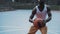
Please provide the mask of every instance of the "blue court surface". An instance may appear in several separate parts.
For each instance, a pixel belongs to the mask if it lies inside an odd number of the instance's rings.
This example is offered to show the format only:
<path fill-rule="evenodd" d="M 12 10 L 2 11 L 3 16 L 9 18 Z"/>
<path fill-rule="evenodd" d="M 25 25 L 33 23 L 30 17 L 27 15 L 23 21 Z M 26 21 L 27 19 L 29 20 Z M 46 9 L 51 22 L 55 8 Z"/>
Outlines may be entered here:
<path fill-rule="evenodd" d="M 16 10 L 12 11 L 0 12 L 0 34 L 27 34 L 30 28 L 33 24 L 29 22 L 29 17 L 31 14 L 32 10 Z M 52 15 L 52 20 L 51 21 L 47 23 L 48 30 L 47 34 L 60 34 L 60 11 L 51 11 Z M 37 34 L 41 34 L 41 32 L 39 30 L 35 33 Z"/>

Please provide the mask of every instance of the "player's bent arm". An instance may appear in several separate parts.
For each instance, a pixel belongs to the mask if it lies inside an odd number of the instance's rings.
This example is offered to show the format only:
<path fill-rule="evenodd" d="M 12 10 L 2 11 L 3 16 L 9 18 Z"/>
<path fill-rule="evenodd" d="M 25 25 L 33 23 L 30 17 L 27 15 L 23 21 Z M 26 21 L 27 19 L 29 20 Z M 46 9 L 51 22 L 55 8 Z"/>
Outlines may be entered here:
<path fill-rule="evenodd" d="M 50 21 L 52 18 L 52 16 L 51 11 L 49 7 L 47 7 L 47 11 L 48 17 L 46 20 L 46 23 Z"/>
<path fill-rule="evenodd" d="M 33 23 L 33 18 L 36 12 L 36 8 L 35 7 L 32 11 L 32 14 L 30 15 L 29 22 Z"/>

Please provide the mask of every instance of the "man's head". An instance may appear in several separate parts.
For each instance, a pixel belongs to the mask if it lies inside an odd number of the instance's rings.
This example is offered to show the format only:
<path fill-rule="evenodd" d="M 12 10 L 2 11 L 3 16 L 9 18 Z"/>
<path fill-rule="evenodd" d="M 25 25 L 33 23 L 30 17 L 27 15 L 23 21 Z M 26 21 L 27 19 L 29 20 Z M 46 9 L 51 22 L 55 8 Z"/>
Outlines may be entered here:
<path fill-rule="evenodd" d="M 38 0 L 39 5 L 44 5 L 45 1 L 46 0 Z"/>

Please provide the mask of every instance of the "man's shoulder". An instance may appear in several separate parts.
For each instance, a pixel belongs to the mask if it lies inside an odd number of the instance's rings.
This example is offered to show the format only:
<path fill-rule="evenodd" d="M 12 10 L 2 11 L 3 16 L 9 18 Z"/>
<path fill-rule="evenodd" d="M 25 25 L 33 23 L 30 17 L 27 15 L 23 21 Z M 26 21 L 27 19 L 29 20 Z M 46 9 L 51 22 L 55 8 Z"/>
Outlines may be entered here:
<path fill-rule="evenodd" d="M 37 5 L 32 9 L 37 9 L 38 7 L 38 5 Z"/>
<path fill-rule="evenodd" d="M 35 10 L 38 8 L 38 5 L 37 5 L 32 9 Z"/>
<path fill-rule="evenodd" d="M 47 6 L 47 12 L 50 12 L 51 10 L 50 6 L 48 4 Z"/>

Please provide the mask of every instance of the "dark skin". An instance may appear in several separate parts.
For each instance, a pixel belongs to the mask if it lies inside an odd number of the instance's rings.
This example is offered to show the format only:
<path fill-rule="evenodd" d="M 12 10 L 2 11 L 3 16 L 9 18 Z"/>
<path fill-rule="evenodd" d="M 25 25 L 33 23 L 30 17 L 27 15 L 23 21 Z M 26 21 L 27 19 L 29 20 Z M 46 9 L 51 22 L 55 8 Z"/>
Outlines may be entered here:
<path fill-rule="evenodd" d="M 46 23 L 50 21 L 52 17 L 50 8 L 48 7 L 47 6 L 47 10 L 48 18 L 45 20 L 42 21 L 45 23 Z M 35 7 L 32 11 L 32 13 L 29 19 L 29 22 L 33 23 L 34 19 L 33 21 L 33 18 L 36 13 L 36 9 Z M 42 12 L 42 11 L 44 8 L 44 2 L 42 5 L 41 3 L 38 7 L 41 12 Z"/>

